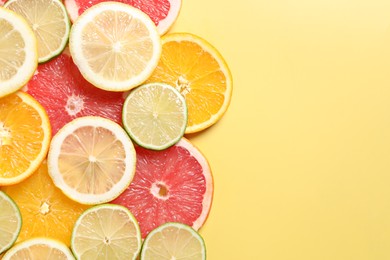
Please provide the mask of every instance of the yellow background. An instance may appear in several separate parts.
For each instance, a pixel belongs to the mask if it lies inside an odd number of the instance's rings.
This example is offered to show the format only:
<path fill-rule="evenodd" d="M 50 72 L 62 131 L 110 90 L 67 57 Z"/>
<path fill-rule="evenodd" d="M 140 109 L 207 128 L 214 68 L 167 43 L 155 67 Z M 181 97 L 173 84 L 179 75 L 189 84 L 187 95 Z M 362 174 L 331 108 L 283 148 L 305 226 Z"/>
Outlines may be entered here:
<path fill-rule="evenodd" d="M 229 65 L 234 77 L 234 89 L 231 105 L 224 117 L 214 126 L 190 138 L 208 158 L 214 174 L 215 186 L 214 202 L 208 220 L 200 232 L 205 240 L 209 259 L 320 260 L 390 260 L 390 13 L 390 0 L 248 0 L 237 1 L 215 0 L 183 0 L 181 13 L 172 31 L 191 32 L 203 37 L 219 49 Z"/>

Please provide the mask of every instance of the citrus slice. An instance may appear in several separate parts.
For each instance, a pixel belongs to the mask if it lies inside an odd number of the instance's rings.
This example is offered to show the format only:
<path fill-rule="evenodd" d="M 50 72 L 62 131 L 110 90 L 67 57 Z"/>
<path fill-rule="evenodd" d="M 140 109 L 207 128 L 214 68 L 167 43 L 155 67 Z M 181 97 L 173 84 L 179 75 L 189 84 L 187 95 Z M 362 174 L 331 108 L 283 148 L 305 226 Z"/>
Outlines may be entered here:
<path fill-rule="evenodd" d="M 39 65 L 37 71 L 27 85 L 26 91 L 38 100 L 47 111 L 52 127 L 52 131 L 53 135 L 67 123 L 78 117 L 87 116 L 99 116 L 110 119 L 121 124 L 122 110 L 125 95 L 121 92 L 111 92 L 102 90 L 95 87 L 85 80 L 74 63 L 66 48 L 62 54 L 45 63 Z"/>
<path fill-rule="evenodd" d="M 66 125 L 53 137 L 48 155 L 48 159 L 49 173 L 55 184 L 58 187 L 70 198 L 80 203 L 87 204 L 97 204 L 107 202 L 114 199 L 127 187 L 133 178 L 135 170 L 135 152 L 134 147 L 127 133 L 117 124 L 110 120 L 99 117 L 88 116 L 75 119 Z"/>
<path fill-rule="evenodd" d="M 125 101 L 123 108 L 123 124 L 126 130 L 135 142 L 143 147 L 156 150 L 166 149 L 179 141 L 184 134 L 187 122 L 187 109 L 184 97 L 174 88 L 164 83 L 149 83 L 141 86 L 131 91 Z"/>
<path fill-rule="evenodd" d="M 180 223 L 166 223 L 153 230 L 146 238 L 143 244 L 140 260 L 174 259 L 201 260 L 206 260 L 206 250 L 203 238 L 192 228 L 187 225 Z"/>
<path fill-rule="evenodd" d="M 18 237 L 22 224 L 22 218 L 18 207 L 12 199 L 8 195 L 1 191 L 0 192 L 0 255 L 12 246 Z"/>
<path fill-rule="evenodd" d="M 75 259 L 70 250 L 66 245 L 58 241 L 51 239 L 41 237 L 43 238 L 33 238 L 17 244 L 5 253 L 2 260 L 16 260 L 20 259 L 37 260 L 47 259 L 64 260 L 73 260 Z"/>
<path fill-rule="evenodd" d="M 137 221 L 128 209 L 119 205 L 103 204 L 91 208 L 81 215 L 75 224 L 72 236 L 71 247 L 73 252 L 77 259 L 136 259 L 141 249 L 141 237 L 139 227 Z"/>
<path fill-rule="evenodd" d="M 155 151 L 136 146 L 137 158 L 136 173 L 132 182 L 126 190 L 116 199 L 112 203 L 123 205 L 129 209 L 135 216 L 140 226 L 142 237 L 145 238 L 148 233 L 155 228 L 167 222 L 180 222 L 191 226 L 197 230 L 203 225 L 209 213 L 211 206 L 213 194 L 213 181 L 209 165 L 206 159 L 197 148 L 194 147 L 186 138 L 182 138 L 177 144 L 161 151 Z"/>
<path fill-rule="evenodd" d="M 166 33 L 169 30 L 176 20 L 180 12 L 182 0 L 115 0 L 116 2 L 120 2 L 128 4 L 133 6 L 139 9 L 144 12 L 150 17 L 157 27 L 159 33 L 162 35 Z M 67 9 L 71 20 L 75 21 L 78 17 L 81 14 L 88 8 L 92 6 L 101 2 L 105 2 L 108 0 L 64 0 L 65 5 Z"/>
<path fill-rule="evenodd" d="M 73 226 L 77 219 L 88 207 L 73 201 L 67 197 L 56 187 L 48 174 L 47 165 L 45 160 L 36 172 L 31 177 L 20 183 L 2 188 L 8 195 L 14 199 L 15 203 L 19 206 L 23 221 L 21 231 L 17 241 L 20 242 L 35 237 L 47 237 L 55 239 L 69 245 Z"/>
<path fill-rule="evenodd" d="M 37 41 L 33 32 L 24 18 L 14 12 L 0 6 L 0 97 L 3 97 L 18 90 L 24 86 L 34 73 L 38 64 Z"/>
<path fill-rule="evenodd" d="M 0 99 L 0 186 L 14 184 L 22 181 L 32 174 L 40 165 L 45 158 L 50 144 L 51 135 L 51 131 L 49 119 L 45 110 L 34 98 L 27 94 L 20 91 Z"/>
<path fill-rule="evenodd" d="M 232 77 L 227 64 L 217 49 L 201 38 L 192 34 L 186 33 L 174 33 L 163 36 L 162 40 L 163 48 L 160 61 L 156 69 L 147 82 L 164 82 L 176 87 L 185 98 L 187 103 L 188 111 L 188 123 L 186 133 L 192 133 L 200 131 L 216 123 L 225 113 L 230 103 L 232 92 Z"/>
<path fill-rule="evenodd" d="M 71 30 L 69 42 L 70 50 L 75 63 L 84 77 L 95 86 L 102 89 L 113 91 L 125 91 L 141 84 L 148 78 L 155 68 L 160 57 L 161 51 L 161 46 L 160 37 L 154 24 L 147 15 L 138 9 L 126 4 L 115 2 L 103 2 L 93 6 L 84 12 L 74 23 Z"/>
<path fill-rule="evenodd" d="M 37 0 L 33 1 L 29 0 L 10 0 L 3 6 L 19 14 L 25 18 L 34 32 L 38 42 L 38 62 L 44 62 L 58 55 L 65 47 L 68 41 L 70 26 L 70 22 L 65 8 L 63 4 L 60 0 Z"/>

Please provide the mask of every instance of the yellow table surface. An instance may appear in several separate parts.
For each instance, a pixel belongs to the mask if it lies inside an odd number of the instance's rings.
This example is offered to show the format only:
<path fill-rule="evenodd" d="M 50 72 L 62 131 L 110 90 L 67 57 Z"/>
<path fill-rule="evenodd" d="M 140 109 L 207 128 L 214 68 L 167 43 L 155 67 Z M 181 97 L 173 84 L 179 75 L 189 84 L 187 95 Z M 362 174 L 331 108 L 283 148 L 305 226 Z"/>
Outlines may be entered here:
<path fill-rule="evenodd" d="M 231 104 L 225 116 L 214 126 L 190 138 L 208 158 L 213 171 L 215 184 L 214 200 L 209 218 L 200 232 L 206 242 L 208 259 L 321 260 L 390 260 L 390 0 L 256 0 L 229 1 L 223 0 L 184 0 L 180 16 L 171 31 L 190 32 L 203 37 L 219 49 L 229 65 L 234 77 L 234 90 Z"/>

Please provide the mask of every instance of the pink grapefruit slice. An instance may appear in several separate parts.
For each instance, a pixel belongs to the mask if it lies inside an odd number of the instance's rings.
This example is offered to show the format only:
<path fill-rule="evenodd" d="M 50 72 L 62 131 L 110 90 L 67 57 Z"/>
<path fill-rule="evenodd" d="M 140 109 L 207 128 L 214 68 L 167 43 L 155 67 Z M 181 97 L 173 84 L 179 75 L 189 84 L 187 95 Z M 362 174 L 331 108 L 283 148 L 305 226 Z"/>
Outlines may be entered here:
<path fill-rule="evenodd" d="M 176 20 L 179 14 L 181 8 L 181 4 L 182 0 L 113 0 L 116 2 L 126 3 L 135 7 L 147 14 L 156 25 L 159 33 L 162 35 L 166 33 L 169 30 Z M 105 2 L 109 0 L 64 0 L 65 5 L 72 23 L 88 8 L 101 2 Z"/>
<path fill-rule="evenodd" d="M 135 176 L 132 182 L 124 192 L 112 202 L 126 207 L 132 212 L 139 223 L 142 238 L 146 237 L 150 231 L 167 222 L 179 222 L 188 225 L 197 230 L 203 225 L 207 218 L 211 207 L 213 195 L 213 180 L 210 168 L 206 159 L 197 148 L 186 139 L 182 138 L 178 143 L 164 150 L 160 151 L 149 150 L 141 147 L 136 147 L 136 155 L 137 159 Z"/>
<path fill-rule="evenodd" d="M 123 104 L 125 96 L 123 92 L 111 92 L 99 89 L 95 87 L 83 78 L 80 72 L 72 60 L 71 56 L 65 50 L 62 54 L 46 63 L 40 64 L 35 74 L 28 83 L 26 91 L 41 103 L 48 113 L 52 128 L 53 135 L 67 123 L 78 117 L 87 116 L 98 116 L 106 118 L 121 124 L 121 116 Z"/>

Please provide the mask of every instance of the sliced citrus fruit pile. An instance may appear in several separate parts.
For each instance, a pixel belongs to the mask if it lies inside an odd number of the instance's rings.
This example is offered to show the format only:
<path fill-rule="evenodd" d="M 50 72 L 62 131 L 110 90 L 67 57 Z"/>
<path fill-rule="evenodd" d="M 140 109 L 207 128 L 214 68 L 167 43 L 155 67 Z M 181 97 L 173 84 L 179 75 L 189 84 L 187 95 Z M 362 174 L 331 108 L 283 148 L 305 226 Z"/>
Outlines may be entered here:
<path fill-rule="evenodd" d="M 110 201 L 117 197 L 129 184 L 133 178 L 135 170 L 135 151 L 132 143 L 129 137 L 122 127 L 110 120 L 99 117 L 88 116 L 75 119 L 66 125 L 53 137 L 48 155 L 48 167 L 49 173 L 55 184 L 58 187 L 71 199 L 80 203 L 87 204 L 98 204 Z"/>
<path fill-rule="evenodd" d="M 97 88 L 84 79 L 76 66 L 73 62 L 67 48 L 62 54 L 47 62 L 39 65 L 37 71 L 27 85 L 26 91 L 38 100 L 46 110 L 49 116 L 53 135 L 67 123 L 78 117 L 85 116 L 99 116 L 110 119 L 121 124 L 123 101 L 124 103 L 124 93 L 105 91 Z"/>
<path fill-rule="evenodd" d="M 151 83 L 138 87 L 130 92 L 124 103 L 123 110 L 123 124 L 126 130 L 132 138 L 137 144 L 149 149 L 160 150 L 166 149 L 179 141 L 182 137 L 186 128 L 187 122 L 187 110 L 186 103 L 182 95 L 176 89 L 169 85 L 162 83 Z"/>
<path fill-rule="evenodd" d="M 12 199 L 8 195 L 1 191 L 0 192 L 0 254 L 1 254 L 12 246 L 18 237 L 22 224 L 22 220 L 20 212 L 18 207 Z"/>
<path fill-rule="evenodd" d="M 213 181 L 210 168 L 206 159 L 197 148 L 192 145 L 187 139 L 182 138 L 178 143 L 162 151 L 155 151 L 136 146 L 137 158 L 136 173 L 134 179 L 128 188 L 116 199 L 112 203 L 119 204 L 127 207 L 134 215 L 138 221 L 140 226 L 142 237 L 145 238 L 148 233 L 155 228 L 160 225 L 167 222 L 180 222 L 191 226 L 197 230 L 203 225 L 209 213 L 211 206 L 213 194 Z"/>
<path fill-rule="evenodd" d="M 70 250 L 66 245 L 56 240 L 51 239 L 47 238 L 33 238 L 17 244 L 5 253 L 2 260 L 15 260 L 19 259 L 38 260 L 44 259 L 67 260 L 73 260 L 75 259 Z"/>
<path fill-rule="evenodd" d="M 189 33 L 174 33 L 163 36 L 162 40 L 163 48 L 160 61 L 154 73 L 148 78 L 147 82 L 164 82 L 176 87 L 186 99 L 188 110 L 188 123 L 186 133 L 191 133 L 198 132 L 216 123 L 225 113 L 230 103 L 232 92 L 232 77 L 228 66 L 219 52 L 210 43 L 199 37 Z"/>
<path fill-rule="evenodd" d="M 121 206 L 109 204 L 103 204 L 91 208 L 83 213 L 77 221 L 74 227 L 71 245 L 72 250 L 77 259 L 136 259 L 141 249 L 141 237 L 138 223 L 130 211 L 126 208 Z"/>
<path fill-rule="evenodd" d="M 179 14 L 181 7 L 181 0 L 115 0 L 116 2 L 120 2 L 128 4 L 133 6 L 139 9 L 144 12 L 152 19 L 161 35 L 165 33 L 169 30 L 176 20 Z M 88 8 L 101 2 L 105 2 L 108 0 L 64 0 L 67 9 L 70 17 L 72 21 L 75 21 L 78 17 L 81 14 Z"/>
<path fill-rule="evenodd" d="M 51 136 L 51 131 L 49 119 L 44 108 L 30 95 L 23 92 L 17 92 L 0 99 L 0 186 L 5 185 L 9 185 L 20 182 L 32 174 L 40 165 L 45 158 L 50 144 Z"/>
<path fill-rule="evenodd" d="M 34 73 L 38 63 L 37 42 L 36 38 L 32 30 L 29 26 L 25 19 L 14 12 L 0 6 L 0 98 L 12 93 L 23 87 L 32 76 Z"/>
<path fill-rule="evenodd" d="M 86 10 L 74 23 L 71 30 L 69 42 L 70 50 L 73 59 L 83 76 L 94 85 L 99 88 L 112 91 L 126 91 L 142 83 L 148 78 L 155 68 L 159 60 L 161 52 L 161 46 L 160 37 L 154 24 L 146 14 L 132 6 L 116 2 L 102 2 Z"/>
<path fill-rule="evenodd" d="M 187 225 L 180 223 L 166 223 L 153 230 L 146 238 L 143 244 L 142 251 L 140 256 L 140 260 L 174 259 L 205 260 L 206 258 L 206 247 L 203 238 L 193 229 Z"/>
<path fill-rule="evenodd" d="M 34 32 L 38 42 L 38 62 L 44 62 L 59 54 L 65 47 L 68 41 L 70 26 L 70 22 L 65 8 L 63 4 L 60 0 L 41 0 L 37 1 L 25 0 L 8 0 L 4 6 L 5 7 L 19 14 L 25 18 Z"/>
<path fill-rule="evenodd" d="M 70 239 L 74 223 L 77 219 L 88 207 L 73 201 L 67 197 L 56 187 L 48 174 L 46 161 L 44 161 L 36 172 L 28 179 L 18 184 L 1 188 L 3 191 L 13 199 L 20 209 L 23 221 L 22 228 L 17 242 L 20 242 L 35 237 L 49 237 L 61 241 L 67 245 L 70 245 Z"/>

